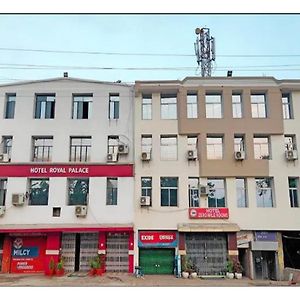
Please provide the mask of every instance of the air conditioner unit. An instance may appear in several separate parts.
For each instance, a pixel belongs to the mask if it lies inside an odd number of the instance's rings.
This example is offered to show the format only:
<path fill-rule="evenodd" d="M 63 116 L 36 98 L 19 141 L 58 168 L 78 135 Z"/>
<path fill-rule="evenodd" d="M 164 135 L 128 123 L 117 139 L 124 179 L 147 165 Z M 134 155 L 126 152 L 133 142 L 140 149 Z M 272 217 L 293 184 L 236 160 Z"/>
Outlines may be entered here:
<path fill-rule="evenodd" d="M 5 206 L 0 206 L 0 216 L 3 216 L 5 214 L 6 208 Z"/>
<path fill-rule="evenodd" d="M 118 160 L 118 154 L 117 153 L 113 153 L 111 154 L 107 154 L 107 162 L 117 162 Z"/>
<path fill-rule="evenodd" d="M 121 154 L 128 154 L 129 152 L 129 146 L 125 144 L 119 144 L 118 147 L 118 153 Z"/>
<path fill-rule="evenodd" d="M 203 196 L 207 196 L 209 192 L 209 187 L 207 186 L 200 186 L 200 195 Z"/>
<path fill-rule="evenodd" d="M 150 206 L 150 202 L 151 202 L 150 196 L 141 196 L 140 199 L 140 205 L 143 206 Z"/>
<path fill-rule="evenodd" d="M 234 156 L 236 160 L 244 160 L 245 158 L 245 152 L 243 151 L 236 151 L 235 153 L 234 151 Z"/>
<path fill-rule="evenodd" d="M 25 195 L 20 193 L 21 194 L 12 194 L 12 204 L 16 206 L 20 206 L 24 205 L 25 201 Z"/>
<path fill-rule="evenodd" d="M 10 161 L 9 156 L 7 153 L 0 153 L 0 163 L 3 162 L 9 162 Z"/>
<path fill-rule="evenodd" d="M 286 159 L 289 160 L 297 160 L 298 158 L 297 150 L 287 150 L 285 151 Z"/>
<path fill-rule="evenodd" d="M 151 160 L 151 152 L 142 152 L 141 156 L 141 160 L 143 161 L 147 161 Z"/>
<path fill-rule="evenodd" d="M 83 205 L 79 206 L 76 206 L 75 209 L 75 213 L 77 217 L 86 217 L 87 213 L 87 206 Z"/>
<path fill-rule="evenodd" d="M 197 150 L 188 150 L 187 153 L 187 159 L 189 160 L 193 160 L 197 159 Z"/>

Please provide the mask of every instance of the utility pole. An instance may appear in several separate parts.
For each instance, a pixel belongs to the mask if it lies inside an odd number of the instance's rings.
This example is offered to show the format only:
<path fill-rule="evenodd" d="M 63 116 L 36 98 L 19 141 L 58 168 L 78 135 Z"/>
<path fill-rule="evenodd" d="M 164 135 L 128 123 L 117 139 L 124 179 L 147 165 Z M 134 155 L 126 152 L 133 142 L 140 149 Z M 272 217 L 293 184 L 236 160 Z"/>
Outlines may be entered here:
<path fill-rule="evenodd" d="M 197 60 L 199 66 L 201 62 L 201 76 L 204 77 L 210 77 L 211 75 L 212 65 L 212 61 L 215 61 L 215 38 L 210 36 L 209 28 L 197 28 L 196 27 L 195 32 L 197 36 L 196 42 L 194 44 L 195 49 L 195 53 Z"/>

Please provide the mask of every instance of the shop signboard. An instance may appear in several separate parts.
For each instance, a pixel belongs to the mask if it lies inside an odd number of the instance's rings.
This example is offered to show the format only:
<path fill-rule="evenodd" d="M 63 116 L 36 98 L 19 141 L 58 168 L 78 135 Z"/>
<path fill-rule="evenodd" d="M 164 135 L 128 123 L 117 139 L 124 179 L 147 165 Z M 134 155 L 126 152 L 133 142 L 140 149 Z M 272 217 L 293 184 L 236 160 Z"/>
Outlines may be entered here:
<path fill-rule="evenodd" d="M 173 231 L 139 231 L 139 235 L 138 244 L 139 247 L 176 247 L 177 245 L 177 233 Z"/>
<path fill-rule="evenodd" d="M 189 218 L 192 219 L 228 219 L 229 217 L 229 212 L 228 208 L 189 208 Z"/>
<path fill-rule="evenodd" d="M 258 241 L 277 241 L 276 234 L 276 232 L 270 231 L 255 231 L 255 240 Z"/>

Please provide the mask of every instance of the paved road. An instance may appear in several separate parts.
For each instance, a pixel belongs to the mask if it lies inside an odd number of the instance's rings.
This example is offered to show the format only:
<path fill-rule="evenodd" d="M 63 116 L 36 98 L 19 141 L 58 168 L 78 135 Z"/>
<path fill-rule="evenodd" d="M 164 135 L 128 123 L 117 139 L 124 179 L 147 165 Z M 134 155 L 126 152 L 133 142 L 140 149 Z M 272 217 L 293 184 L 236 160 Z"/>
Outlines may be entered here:
<path fill-rule="evenodd" d="M 96 277 L 91 277 L 86 274 L 73 274 L 60 277 L 50 277 L 42 275 L 30 275 L 4 274 L 0 274 L 0 286 L 5 287 L 72 287 L 151 287 L 252 287 L 265 287 L 290 286 L 288 281 L 273 281 L 251 280 L 247 278 L 244 278 L 240 280 L 234 279 L 199 279 L 201 278 L 191 279 L 175 278 L 174 276 L 162 275 L 147 275 L 143 278 L 136 278 L 132 275 L 115 273 L 108 273 L 104 275 Z M 299 287 L 299 282 L 297 285 L 292 285 Z"/>

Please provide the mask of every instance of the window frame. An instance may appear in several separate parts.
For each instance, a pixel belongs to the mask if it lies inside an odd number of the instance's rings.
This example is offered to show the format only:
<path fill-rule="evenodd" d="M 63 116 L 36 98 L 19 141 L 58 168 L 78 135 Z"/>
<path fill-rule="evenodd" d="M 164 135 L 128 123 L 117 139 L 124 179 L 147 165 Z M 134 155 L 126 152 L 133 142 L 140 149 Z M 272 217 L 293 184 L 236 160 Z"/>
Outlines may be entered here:
<path fill-rule="evenodd" d="M 70 152 L 69 161 L 72 162 L 89 162 L 91 159 L 91 153 L 92 141 L 92 137 L 90 136 L 70 136 L 70 146 L 69 150 Z M 80 140 L 80 145 L 75 144 L 74 146 L 71 141 L 75 140 L 76 139 Z M 90 140 L 90 144 L 88 145 L 82 145 L 83 140 Z M 77 151 L 76 149 L 78 148 L 80 149 L 79 154 L 80 152 L 79 159 L 78 161 L 76 153 Z M 73 150 L 72 150 L 75 146 L 75 156 L 73 158 Z M 85 154 L 82 154 L 82 149 L 85 148 Z"/>
<path fill-rule="evenodd" d="M 200 181 L 199 177 L 188 177 L 188 191 L 189 207 L 200 207 L 200 194 L 199 189 L 200 185 Z M 192 181 L 197 181 L 197 182 L 196 186 L 192 186 Z M 195 194 L 197 196 L 194 198 Z"/>
<path fill-rule="evenodd" d="M 254 155 L 254 159 L 258 160 L 263 159 L 271 160 L 272 159 L 271 152 L 271 141 L 270 136 L 264 136 L 254 135 L 253 138 L 253 143 Z M 262 148 L 264 144 L 268 146 L 268 153 L 267 155 L 263 154 Z M 268 142 L 266 143 L 259 143 L 255 142 L 255 139 L 267 139 Z M 260 157 L 257 157 L 256 153 L 257 145 L 259 145 L 259 150 L 260 149 L 259 153 Z"/>
<path fill-rule="evenodd" d="M 165 161 L 177 161 L 178 159 L 178 136 L 176 135 L 160 135 L 160 160 Z M 163 139 L 172 139 L 174 138 L 176 139 L 176 143 L 172 144 L 173 143 L 169 143 L 164 145 L 163 143 Z M 174 156 L 170 155 L 172 154 L 172 150 L 170 152 L 170 149 L 174 149 L 173 150 L 175 149 Z M 164 150 L 168 148 L 167 147 L 171 148 L 167 151 Z M 168 153 L 167 154 L 167 155 L 164 154 Z"/>
<path fill-rule="evenodd" d="M 207 160 L 222 160 L 224 157 L 224 136 L 222 135 L 207 135 L 206 140 L 206 154 Z M 211 144 L 213 143 L 209 143 L 209 139 L 221 139 L 221 144 L 217 143 Z M 216 147 L 219 146 L 221 146 L 221 157 L 220 157 L 216 155 L 215 154 L 220 151 L 216 151 Z M 212 144 L 213 146 L 213 151 L 214 155 L 212 156 L 208 153 L 212 153 L 209 149 Z"/>
<path fill-rule="evenodd" d="M 29 181 L 29 196 L 28 205 L 31 206 L 48 206 L 49 198 L 49 178 L 30 178 Z M 34 181 L 38 182 L 38 181 L 47 183 L 46 191 L 45 196 L 46 194 L 45 200 L 46 198 L 45 203 L 40 201 L 41 202 L 35 202 L 33 198 L 33 190 L 42 190 L 46 188 L 44 188 L 38 187 L 40 188 L 33 188 L 33 182 L 36 182 Z"/>
<path fill-rule="evenodd" d="M 111 120 L 118 120 L 120 117 L 120 94 L 118 93 L 109 93 L 109 102 L 108 115 L 108 119 Z"/>
<path fill-rule="evenodd" d="M 242 93 L 237 92 L 233 92 L 235 93 L 232 93 L 232 118 L 236 119 L 240 119 L 243 118 L 244 113 L 243 112 L 243 102 Z M 235 99 L 238 95 L 239 97 L 240 102 L 234 102 L 234 97 Z M 237 115 L 235 113 L 239 110 L 240 110 Z M 239 107 L 239 109 L 236 109 L 236 107 Z M 240 112 L 240 117 L 239 115 Z"/>
<path fill-rule="evenodd" d="M 264 119 L 268 118 L 268 106 L 267 93 L 265 92 L 253 92 L 250 94 L 251 112 L 251 117 L 255 119 Z M 262 96 L 264 97 L 264 101 L 263 102 L 259 102 L 258 99 L 253 99 L 253 97 L 257 97 L 258 96 Z M 264 113 L 262 114 L 260 113 L 262 109 L 261 107 L 263 103 L 264 110 L 263 108 Z M 254 107 L 256 107 L 257 116 L 254 116 L 254 111 L 255 113 Z"/>
<path fill-rule="evenodd" d="M 53 143 L 53 136 L 32 136 L 32 161 L 35 162 L 50 162 L 52 161 Z M 37 140 L 43 140 L 43 141 L 47 140 L 51 140 L 52 142 L 51 146 L 47 145 L 36 146 L 35 143 Z M 40 159 L 39 160 L 37 155 L 37 158 L 35 154 L 37 148 L 42 148 L 42 158 Z M 44 159 L 44 148 L 45 148 L 49 149 L 45 152 L 48 152 L 48 159 Z"/>
<path fill-rule="evenodd" d="M 7 93 L 5 96 L 6 99 L 5 104 L 4 119 L 14 119 L 15 114 L 16 98 L 16 93 Z M 10 100 L 11 97 L 14 97 L 14 100 Z"/>
<path fill-rule="evenodd" d="M 208 208 L 225 208 L 227 207 L 227 203 L 226 186 L 226 179 L 224 178 L 207 178 L 207 183 L 209 192 L 208 195 L 208 199 L 207 204 Z M 220 205 L 219 206 L 219 202 L 223 201 L 222 198 L 218 198 L 212 197 L 211 196 L 213 188 L 210 183 L 213 181 L 217 181 L 222 182 L 223 186 L 223 187 L 219 188 L 221 187 L 214 188 L 214 190 L 223 190 L 224 198 L 224 206 Z M 210 206 L 211 200 L 214 200 L 215 204 L 214 206 Z"/>
<path fill-rule="evenodd" d="M 188 92 L 187 95 L 187 118 L 190 119 L 197 119 L 198 117 L 198 94 L 195 92 Z M 190 100 L 195 100 L 193 99 L 197 100 L 194 102 Z M 191 113 L 191 114 L 188 113 L 192 112 Z"/>
<path fill-rule="evenodd" d="M 289 193 L 290 207 L 293 208 L 299 208 L 299 177 L 288 177 L 288 183 Z M 291 187 L 290 180 L 295 180 L 296 186 L 297 187 Z M 296 194 L 296 201 L 295 198 L 294 191 Z"/>
<path fill-rule="evenodd" d="M 91 119 L 92 114 L 93 98 L 93 94 L 91 93 L 88 93 L 84 94 L 73 94 L 72 97 L 72 119 L 81 119 L 79 120 L 87 119 Z M 83 107 L 87 105 L 87 108 Z M 83 104 L 88 103 L 85 105 Z M 78 99 L 78 100 L 75 99 L 79 98 Z"/>
<path fill-rule="evenodd" d="M 48 94 L 35 94 L 35 110 L 34 119 L 54 119 L 55 117 L 56 96 L 56 94 L 54 93 L 50 93 Z M 46 97 L 45 100 L 39 100 L 40 97 Z M 55 99 L 53 100 L 48 100 L 48 98 L 51 99 Z"/>
<path fill-rule="evenodd" d="M 0 178 L 0 206 L 7 206 L 5 205 L 6 203 L 7 186 L 8 179 L 6 178 Z"/>
<path fill-rule="evenodd" d="M 147 176 L 145 177 L 141 177 L 141 196 L 149 196 L 150 198 L 150 206 L 152 206 L 152 177 Z M 149 186 L 145 186 L 143 180 L 149 180 L 150 184 Z"/>
<path fill-rule="evenodd" d="M 282 105 L 283 119 L 286 120 L 290 119 L 294 119 L 294 116 L 293 107 L 291 93 L 282 93 L 282 98 L 281 96 L 282 101 Z M 287 101 L 285 104 L 284 99 L 287 99 Z"/>
<path fill-rule="evenodd" d="M 275 207 L 274 194 L 274 181 L 273 177 L 264 177 L 262 178 L 258 177 L 260 178 L 255 178 L 256 190 L 256 206 L 259 208 L 273 208 Z M 265 200 L 265 198 L 262 198 L 262 203 L 259 202 L 258 194 L 258 190 L 260 189 L 261 190 L 265 190 L 270 191 L 271 199 L 271 206 L 269 206 L 267 201 L 269 201 L 270 200 Z M 259 188 L 258 187 L 257 181 L 261 180 L 260 181 L 264 180 L 264 181 L 269 183 L 270 186 L 262 188 Z"/>
<path fill-rule="evenodd" d="M 67 187 L 68 187 L 67 191 L 68 197 L 68 201 L 67 205 L 70 206 L 84 205 L 88 205 L 89 197 L 89 182 L 90 182 L 89 178 L 81 178 L 78 177 L 74 178 L 67 178 Z M 71 192 L 70 194 L 71 188 L 71 182 L 75 182 L 73 181 L 81 182 L 81 185 L 84 181 L 87 189 L 85 193 L 80 193 L 84 196 L 83 197 L 82 199 L 78 199 L 81 201 L 74 201 L 72 204 L 71 201 Z"/>
<path fill-rule="evenodd" d="M 163 207 L 178 207 L 178 195 L 179 187 L 178 182 L 179 184 L 179 178 L 177 177 L 160 177 L 160 206 Z M 164 179 L 175 179 L 176 181 L 176 186 L 162 186 L 162 180 Z M 171 205 L 171 191 L 176 191 L 176 203 L 175 205 Z M 168 197 L 166 205 L 163 205 L 164 198 L 163 195 L 164 194 L 163 191 L 167 191 L 167 197 Z"/>
<path fill-rule="evenodd" d="M 160 94 L 160 114 L 161 120 L 177 120 L 178 117 L 177 104 L 178 103 L 177 94 Z M 175 99 L 175 102 L 167 102 L 163 103 L 165 99 L 166 102 L 167 100 L 168 99 Z"/>
<path fill-rule="evenodd" d="M 118 204 L 118 177 L 107 177 L 106 180 L 106 206 L 117 206 Z M 114 181 L 116 187 L 114 187 L 114 184 L 110 181 Z"/>
<path fill-rule="evenodd" d="M 141 106 L 142 110 L 141 111 L 142 115 L 141 116 L 142 120 L 152 120 L 152 95 L 144 94 L 142 96 L 142 101 Z M 143 100 L 151 100 L 147 103 Z M 148 110 L 149 108 L 149 112 Z"/>
<path fill-rule="evenodd" d="M 248 208 L 248 193 L 247 178 L 243 177 L 237 177 L 235 180 L 236 187 L 237 203 L 237 207 L 240 208 Z M 239 191 L 243 191 L 242 193 L 244 197 L 243 200 L 243 202 L 239 201 Z M 243 180 L 243 187 L 239 187 L 237 181 L 239 180 Z"/>
<path fill-rule="evenodd" d="M 206 93 L 205 96 L 205 115 L 207 119 L 222 119 L 224 115 L 223 110 L 223 96 L 222 92 L 218 92 L 214 93 Z M 220 100 L 221 101 L 208 101 L 208 99 L 212 97 L 215 97 L 218 96 Z M 220 115 L 216 114 L 216 112 L 214 112 L 219 110 L 220 111 Z M 209 110 L 208 107 L 211 107 L 212 105 L 212 110 Z M 209 115 L 209 112 L 212 111 L 212 115 Z M 216 106 L 220 108 L 219 109 L 215 109 Z"/>

